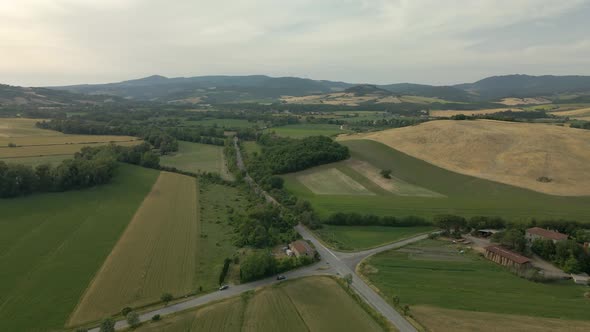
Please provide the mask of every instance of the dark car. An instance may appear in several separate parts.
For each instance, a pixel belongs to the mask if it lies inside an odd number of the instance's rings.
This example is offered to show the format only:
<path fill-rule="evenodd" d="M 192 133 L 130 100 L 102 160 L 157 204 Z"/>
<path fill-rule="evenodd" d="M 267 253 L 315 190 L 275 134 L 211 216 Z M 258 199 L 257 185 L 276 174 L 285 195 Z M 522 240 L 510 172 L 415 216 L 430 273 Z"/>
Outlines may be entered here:
<path fill-rule="evenodd" d="M 283 275 L 278 275 L 276 279 L 279 280 L 283 280 L 287 278 Z"/>

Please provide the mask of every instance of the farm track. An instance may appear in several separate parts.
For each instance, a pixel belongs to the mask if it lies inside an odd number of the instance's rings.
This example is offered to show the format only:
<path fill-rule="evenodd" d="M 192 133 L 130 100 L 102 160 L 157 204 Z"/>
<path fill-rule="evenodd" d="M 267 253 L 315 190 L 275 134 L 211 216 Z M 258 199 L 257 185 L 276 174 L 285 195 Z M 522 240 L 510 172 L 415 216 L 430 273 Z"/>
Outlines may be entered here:
<path fill-rule="evenodd" d="M 321 257 L 321 261 L 312 265 L 284 273 L 288 279 L 317 275 L 333 275 L 342 277 L 348 274 L 352 275 L 353 279 L 351 287 L 360 297 L 384 317 L 401 332 L 417 332 L 416 328 L 411 324 L 361 278 L 356 272 L 356 266 L 365 258 L 378 253 L 399 247 L 425 239 L 428 235 L 420 235 L 371 249 L 354 253 L 346 253 L 331 250 L 325 246 L 303 225 L 299 224 L 294 228 L 304 239 L 312 242 Z M 247 291 L 278 283 L 275 277 L 260 280 L 231 287 L 227 290 L 215 292 L 155 310 L 140 314 L 140 322 L 148 321 L 155 315 L 165 316 L 235 296 Z M 250 185 L 271 204 L 279 204 L 275 199 L 262 189 L 258 185 L 247 173 L 238 145 L 237 136 L 234 140 L 238 168 L 246 173 L 244 179 Z M 125 320 L 116 321 L 115 328 L 119 330 L 129 327 Z M 98 327 L 88 331 L 95 332 L 100 332 Z"/>

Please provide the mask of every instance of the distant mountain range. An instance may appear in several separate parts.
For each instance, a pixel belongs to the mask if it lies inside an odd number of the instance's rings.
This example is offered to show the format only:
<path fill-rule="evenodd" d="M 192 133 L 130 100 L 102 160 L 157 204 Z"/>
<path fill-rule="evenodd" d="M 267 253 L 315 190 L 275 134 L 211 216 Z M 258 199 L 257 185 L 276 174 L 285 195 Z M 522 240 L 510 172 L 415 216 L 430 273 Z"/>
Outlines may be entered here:
<path fill-rule="evenodd" d="M 397 96 L 408 95 L 439 98 L 445 100 L 462 102 L 469 101 L 493 101 L 509 97 L 543 97 L 551 99 L 559 98 L 562 94 L 590 95 L 590 76 L 543 76 L 513 75 L 489 77 L 473 83 L 468 83 L 451 86 L 439 86 L 405 83 L 381 85 L 362 84 L 291 77 L 271 77 L 262 75 L 240 76 L 208 76 L 168 78 L 163 76 L 155 75 L 144 78 L 105 84 L 89 84 L 42 88 L 23 88 L 0 85 L 0 104 L 14 104 L 30 102 L 39 103 L 59 103 L 68 99 L 97 101 L 105 100 L 106 96 L 114 96 L 134 100 L 182 103 L 272 102 L 277 102 L 281 96 L 301 96 L 347 92 L 361 95 L 372 94 Z"/>

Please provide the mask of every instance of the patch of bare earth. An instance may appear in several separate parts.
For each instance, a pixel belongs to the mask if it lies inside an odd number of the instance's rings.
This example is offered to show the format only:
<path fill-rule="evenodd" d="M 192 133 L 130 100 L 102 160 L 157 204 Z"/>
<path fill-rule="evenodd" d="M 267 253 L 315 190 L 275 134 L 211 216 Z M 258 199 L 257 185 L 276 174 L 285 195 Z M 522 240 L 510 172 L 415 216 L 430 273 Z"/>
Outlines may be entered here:
<path fill-rule="evenodd" d="M 568 331 L 575 332 L 590 331 L 590 321 L 565 320 L 560 319 L 502 314 L 446 309 L 428 306 L 411 306 L 412 315 L 416 318 L 418 322 L 432 332 L 470 332 L 474 331 L 485 332 L 499 332 L 497 331 L 514 332 L 519 331 L 526 332 L 530 331 L 541 332 Z"/>
<path fill-rule="evenodd" d="M 519 105 L 535 105 L 546 104 L 551 103 L 551 101 L 547 99 L 539 97 L 535 98 L 506 98 L 502 99 L 499 103 L 510 106 Z"/>
<path fill-rule="evenodd" d="M 357 139 L 371 139 L 385 144 L 395 149 L 445 169 L 456 172 L 529 189 L 549 194 L 565 196 L 585 196 L 590 194 L 590 131 L 543 124 L 518 123 L 486 120 L 468 121 L 449 121 L 442 120 L 428 122 L 415 126 L 357 135 L 340 136 L 338 140 Z M 538 181 L 542 177 L 549 178 L 550 182 Z"/>
<path fill-rule="evenodd" d="M 468 116 L 484 115 L 491 114 L 508 111 L 517 112 L 521 112 L 524 110 L 517 108 L 497 108 L 493 109 L 469 110 L 438 110 L 430 111 L 430 116 L 442 118 L 446 118 L 462 114 Z"/>

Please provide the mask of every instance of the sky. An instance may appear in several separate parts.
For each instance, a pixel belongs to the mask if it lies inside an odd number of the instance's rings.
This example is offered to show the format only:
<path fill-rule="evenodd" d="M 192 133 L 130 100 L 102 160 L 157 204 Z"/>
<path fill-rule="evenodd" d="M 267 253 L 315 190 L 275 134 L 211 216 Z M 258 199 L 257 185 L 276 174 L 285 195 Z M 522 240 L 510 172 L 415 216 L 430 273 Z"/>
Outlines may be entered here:
<path fill-rule="evenodd" d="M 518 73 L 536 75 L 590 75 L 590 1 L 564 0 L 292 0 L 203 1 L 199 0 L 0 0 L 0 83 L 28 86 L 41 86 L 115 82 L 158 74 L 170 77 L 212 75 L 239 75 L 262 74 L 273 76 L 291 76 L 361 83 L 393 83 L 408 82 L 441 85 L 472 82 L 488 76 Z"/>

